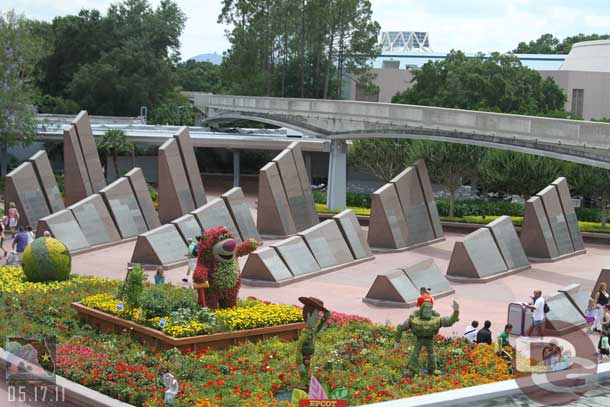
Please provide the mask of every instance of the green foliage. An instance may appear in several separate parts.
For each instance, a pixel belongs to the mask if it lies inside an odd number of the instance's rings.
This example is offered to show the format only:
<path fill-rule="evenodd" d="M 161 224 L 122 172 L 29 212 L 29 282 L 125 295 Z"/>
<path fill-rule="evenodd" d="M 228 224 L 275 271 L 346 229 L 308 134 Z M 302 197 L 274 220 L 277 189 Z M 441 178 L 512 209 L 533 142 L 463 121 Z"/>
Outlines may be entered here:
<path fill-rule="evenodd" d="M 383 138 L 384 139 L 370 139 L 354 140 L 348 151 L 348 160 L 349 164 L 355 167 L 366 171 L 377 178 L 385 182 L 388 182 L 395 176 L 405 168 L 405 158 L 409 150 L 411 144 L 409 140 L 405 139 L 401 139 Z"/>
<path fill-rule="evenodd" d="M 34 240 L 31 244 L 27 246 L 22 256 L 22 263 L 23 271 L 28 281 L 35 282 L 62 281 L 69 279 L 71 271 L 71 257 L 67 248 L 63 243 L 56 239 L 43 237 Z"/>
<path fill-rule="evenodd" d="M 366 193 L 362 193 L 346 192 L 346 205 L 349 207 L 357 207 L 370 208 L 371 204 L 371 194 Z M 322 204 L 326 204 L 327 200 L 327 193 L 324 191 L 315 190 L 317 191 L 313 191 L 314 202 Z"/>
<path fill-rule="evenodd" d="M 209 62 L 198 62 L 194 60 L 189 60 L 176 65 L 177 84 L 187 91 L 218 93 L 223 93 L 222 74 L 222 69 L 220 65 L 216 65 Z"/>
<path fill-rule="evenodd" d="M 564 162 L 554 159 L 522 153 L 502 150 L 489 149 L 484 156 L 479 167 L 481 183 L 491 191 L 520 195 L 527 199 L 539 191 L 563 173 L 565 167 Z"/>
<path fill-rule="evenodd" d="M 596 40 L 609 39 L 610 35 L 604 35 L 594 34 L 586 35 L 581 33 L 577 35 L 564 38 L 564 40 L 560 41 L 550 33 L 541 35 L 538 39 L 530 41 L 529 43 L 524 42 L 520 42 L 517 47 L 513 51 L 514 53 L 531 54 L 568 54 L 575 43 L 579 42 Z"/>
<path fill-rule="evenodd" d="M 242 1 L 224 0 L 219 22 L 233 27 L 228 36 L 231 46 L 223 58 L 223 82 L 231 94 L 324 98 L 339 98 L 347 72 L 363 83 L 369 83 L 372 77 L 368 71 L 372 59 L 380 53 L 377 43 L 380 25 L 373 21 L 370 0 L 353 0 L 301 1 L 285 0 L 263 1 Z"/>
<path fill-rule="evenodd" d="M 577 193 L 592 200 L 601 210 L 600 219 L 602 228 L 606 228 L 607 209 L 610 199 L 610 170 L 603 168 L 578 164 L 572 163 L 566 163 L 565 166 L 567 170 L 569 182 L 572 189 Z"/>
<path fill-rule="evenodd" d="M 135 264 L 130 272 L 129 271 L 121 290 L 122 294 L 121 299 L 124 299 L 128 306 L 132 308 L 138 307 L 140 304 L 141 298 L 144 291 L 145 283 L 147 278 L 140 264 Z"/>
<path fill-rule="evenodd" d="M 60 114 L 75 114 L 80 111 L 80 107 L 77 102 L 69 99 L 65 99 L 59 96 L 53 96 L 46 94 L 48 95 L 37 95 L 34 100 L 34 105 L 36 106 L 39 113 Z"/>
<path fill-rule="evenodd" d="M 467 58 L 462 51 L 451 51 L 445 60 L 425 63 L 415 74 L 416 85 L 392 98 L 392 103 L 400 103 L 520 114 L 535 115 L 563 109 L 566 98 L 561 89 L 551 78 L 543 79 L 538 72 L 522 65 L 521 61 L 513 55 L 494 53 L 487 58 L 482 54 L 474 58 Z"/>
<path fill-rule="evenodd" d="M 484 148 L 471 145 L 452 143 L 421 141 L 414 141 L 405 159 L 404 166 L 410 165 L 418 159 L 424 159 L 427 166 L 431 181 L 442 185 L 446 187 L 450 194 L 450 207 L 449 216 L 454 216 L 453 209 L 455 198 L 455 194 L 458 188 L 467 182 L 478 178 L 478 166 L 485 152 Z"/>
<path fill-rule="evenodd" d="M 32 142 L 36 134 L 35 108 L 31 105 L 34 96 L 35 90 L 31 83 L 34 78 L 34 67 L 36 63 L 44 54 L 41 42 L 32 34 L 30 26 L 25 18 L 16 14 L 13 10 L 5 13 L 0 11 L 0 65 L 0 177 L 5 177 L 8 167 L 8 147 L 19 143 L 26 144 Z"/>
<path fill-rule="evenodd" d="M 194 115 L 188 99 L 177 92 L 173 92 L 172 94 L 165 98 L 152 108 L 148 122 L 151 124 L 176 125 L 182 126 L 183 125 L 190 126 L 194 124 Z"/>
<path fill-rule="evenodd" d="M 158 195 L 159 195 L 157 190 L 154 186 L 150 185 L 148 185 L 148 187 L 149 193 L 153 202 L 157 202 L 158 200 Z"/>
<path fill-rule="evenodd" d="M 117 178 L 120 177 L 120 172 L 118 162 L 118 154 L 130 152 L 134 149 L 133 144 L 129 141 L 126 134 L 122 130 L 116 129 L 112 129 L 105 132 L 101 140 L 97 143 L 98 150 L 111 155 L 112 157 L 115 174 Z"/>
<path fill-rule="evenodd" d="M 194 310 L 198 308 L 194 289 L 173 286 L 166 284 L 159 284 L 146 287 L 141 297 L 140 305 L 145 318 L 164 317 L 170 315 L 171 312 L 181 309 L 187 309 Z"/>
<path fill-rule="evenodd" d="M 38 83 L 44 93 L 74 100 L 91 114 L 116 115 L 137 115 L 141 106 L 155 106 L 168 93 L 172 91 L 175 84 L 174 67 L 179 55 L 180 38 L 186 18 L 174 1 L 162 0 L 154 10 L 147 0 L 125 0 L 109 7 L 105 16 L 97 10 L 82 9 L 77 15 L 57 17 L 50 23 L 36 25 L 36 33 L 44 39 L 51 52 L 38 66 L 39 76 Z"/>
<path fill-rule="evenodd" d="M 519 203 L 513 203 L 506 201 L 497 200 L 491 201 L 469 199 L 467 200 L 458 200 L 455 202 L 454 217 L 474 216 L 500 216 L 504 215 L 511 216 L 523 216 L 524 205 Z M 440 216 L 450 216 L 449 211 L 450 204 L 448 199 L 437 199 L 436 202 L 437 208 Z"/>

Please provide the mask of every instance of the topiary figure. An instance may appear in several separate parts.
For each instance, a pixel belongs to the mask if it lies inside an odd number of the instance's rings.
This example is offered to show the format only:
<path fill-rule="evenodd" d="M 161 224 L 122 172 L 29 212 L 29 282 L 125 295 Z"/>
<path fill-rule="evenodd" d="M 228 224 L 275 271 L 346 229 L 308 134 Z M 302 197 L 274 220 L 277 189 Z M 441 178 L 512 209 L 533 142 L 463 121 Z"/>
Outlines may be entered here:
<path fill-rule="evenodd" d="M 199 242 L 196 267 L 193 276 L 194 287 L 197 292 L 199 306 L 208 307 L 212 309 L 233 307 L 237 305 L 237 298 L 241 283 L 241 277 L 236 257 L 244 256 L 255 250 L 260 244 L 254 239 L 238 244 L 234 237 L 225 226 L 221 226 L 204 231 Z"/>
<path fill-rule="evenodd" d="M 36 238 L 30 245 L 28 245 L 23 253 L 21 262 L 23 271 L 28 281 L 35 282 L 58 281 L 63 281 L 68 279 L 71 271 L 71 257 L 67 248 L 62 242 L 53 238 L 47 237 Z"/>

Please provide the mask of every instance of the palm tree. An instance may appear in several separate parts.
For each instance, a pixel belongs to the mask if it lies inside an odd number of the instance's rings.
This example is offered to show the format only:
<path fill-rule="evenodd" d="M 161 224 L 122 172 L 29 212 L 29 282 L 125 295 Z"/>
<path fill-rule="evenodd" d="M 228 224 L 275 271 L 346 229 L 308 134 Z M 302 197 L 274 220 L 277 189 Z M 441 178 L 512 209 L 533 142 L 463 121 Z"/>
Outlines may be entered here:
<path fill-rule="evenodd" d="M 126 134 L 122 130 L 112 129 L 105 132 L 105 133 L 98 145 L 98 149 L 108 154 L 111 154 L 113 159 L 113 165 L 117 179 L 120 175 L 117 157 L 120 153 L 133 152 L 133 145 L 127 138 Z M 106 157 L 106 167 L 108 166 Z"/>

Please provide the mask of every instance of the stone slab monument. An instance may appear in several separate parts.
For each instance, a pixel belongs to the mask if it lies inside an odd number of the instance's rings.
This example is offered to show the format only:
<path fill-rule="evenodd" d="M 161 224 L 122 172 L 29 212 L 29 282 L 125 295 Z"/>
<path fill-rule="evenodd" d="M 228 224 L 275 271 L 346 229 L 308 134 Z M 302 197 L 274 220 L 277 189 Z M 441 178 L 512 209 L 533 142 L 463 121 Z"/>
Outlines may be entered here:
<path fill-rule="evenodd" d="M 319 218 L 316 211 L 311 186 L 299 144 L 296 142 L 291 144 L 260 170 L 259 175 L 259 185 L 257 217 L 257 225 L 260 233 L 269 236 L 289 236 L 319 223 Z"/>
<path fill-rule="evenodd" d="M 71 210 L 64 209 L 39 220 L 37 230 L 37 236 L 42 237 L 45 231 L 49 231 L 52 236 L 66 245 L 66 246 L 71 253 L 90 247 L 90 245 L 80 227 Z"/>
<path fill-rule="evenodd" d="M 51 213 L 42 187 L 38 180 L 34 167 L 31 162 L 24 162 L 9 173 L 7 175 L 5 179 L 6 185 L 6 209 L 10 203 L 14 203 L 20 215 L 19 224 L 23 226 L 30 225 L 35 228 L 40 219 L 46 217 Z"/>
<path fill-rule="evenodd" d="M 121 177 L 106 187 L 98 191 L 104 200 L 117 227 L 123 239 L 134 237 L 148 230 L 134 193 L 127 177 Z"/>
<path fill-rule="evenodd" d="M 490 230 L 486 228 L 482 228 L 471 233 L 464 238 L 463 242 L 456 242 L 453 249 L 446 275 L 450 281 L 465 282 L 487 282 L 505 275 L 509 271 L 505 262 Z"/>
<path fill-rule="evenodd" d="M 407 168 L 386 184 L 373 193 L 372 200 L 368 242 L 373 250 L 382 251 L 403 251 L 444 240 L 441 224 L 425 164 L 422 160 L 418 160 L 414 165 Z"/>
<path fill-rule="evenodd" d="M 289 206 L 288 199 L 281 180 L 277 163 L 271 162 L 262 167 L 259 173 L 258 202 L 257 213 L 257 226 L 259 231 L 262 235 L 275 236 L 288 236 L 296 233 L 297 229 Z"/>
<path fill-rule="evenodd" d="M 315 226 L 313 226 L 298 234 L 303 238 L 320 267 L 323 269 L 351 262 L 355 260 L 335 220 L 329 219 Z"/>
<path fill-rule="evenodd" d="M 276 250 L 294 276 L 300 276 L 317 272 L 321 270 L 321 268 L 315 259 L 304 240 L 301 236 L 294 236 L 273 244 L 270 246 Z"/>
<path fill-rule="evenodd" d="M 415 165 L 406 169 L 391 180 L 390 182 L 395 184 L 399 199 L 407 226 L 407 238 L 406 246 L 412 246 L 424 242 L 430 241 L 435 239 L 435 235 L 427 203 L 424 197 Z"/>
<path fill-rule="evenodd" d="M 363 302 L 382 307 L 394 307 L 405 308 L 415 306 L 419 295 L 419 291 L 401 268 L 377 275 L 377 276 L 363 300 Z"/>
<path fill-rule="evenodd" d="M 224 201 L 229 212 L 243 240 L 254 239 L 258 241 L 261 239 L 255 224 L 254 219 L 241 188 L 235 187 L 224 193 L 221 197 Z"/>
<path fill-rule="evenodd" d="M 67 208 L 71 211 L 87 241 L 92 246 L 110 243 L 121 240 L 121 236 L 116 228 L 115 224 L 102 198 L 99 194 L 94 194 Z"/>
<path fill-rule="evenodd" d="M 302 151 L 299 142 L 293 142 L 286 148 L 292 151 L 293 156 L 302 189 L 305 202 L 305 206 L 307 209 L 306 213 L 308 217 L 308 222 L 310 226 L 316 225 L 319 221 L 311 187 L 311 181 L 309 178 Z"/>
<path fill-rule="evenodd" d="M 106 182 L 102 168 L 95 140 L 93 134 L 90 122 L 89 117 L 86 111 L 81 111 L 72 122 L 77 134 L 84 162 L 93 192 L 97 192 L 98 191 L 106 186 Z"/>
<path fill-rule="evenodd" d="M 242 279 L 249 285 L 255 285 L 260 282 L 280 283 L 292 279 L 294 276 L 284 262 L 276 250 L 269 247 L 257 250 L 249 255 L 244 266 L 242 273 Z"/>
<path fill-rule="evenodd" d="M 134 168 L 124 175 L 129 181 L 145 221 L 148 229 L 153 229 L 161 225 L 157 211 L 154 206 L 147 184 L 142 171 L 140 168 Z"/>
<path fill-rule="evenodd" d="M 181 235 L 174 224 L 166 224 L 152 230 L 139 235 L 132 255 L 131 262 L 146 265 L 168 266 L 170 267 L 175 264 L 184 264 L 187 260 L 186 254 L 188 249 L 186 244 Z"/>
<path fill-rule="evenodd" d="M 545 296 L 546 303 L 548 304 L 550 310 L 546 315 L 546 324 L 545 328 L 550 332 L 548 334 L 560 336 L 578 329 L 583 329 L 586 325 L 584 317 L 577 308 L 564 293 L 558 292 L 553 292 Z"/>
<path fill-rule="evenodd" d="M 454 293 L 455 291 L 450 285 L 447 279 L 433 260 L 434 259 L 425 259 L 403 268 L 404 273 L 418 290 L 423 287 L 427 288 L 429 292 L 435 299 L 443 297 Z"/>
<path fill-rule="evenodd" d="M 573 284 L 559 289 L 558 292 L 563 293 L 577 309 L 581 314 L 584 317 L 590 298 L 589 293 L 583 290 L 580 284 Z"/>
<path fill-rule="evenodd" d="M 220 226 L 224 226 L 232 233 L 238 242 L 242 242 L 240 233 L 230 213 L 224 200 L 219 198 L 211 201 L 190 213 L 195 216 L 204 231 L 210 229 Z"/>
<path fill-rule="evenodd" d="M 387 183 L 372 194 L 371 209 L 371 213 L 367 239 L 369 244 L 372 248 L 393 249 L 399 249 L 407 246 L 408 238 L 408 231 L 406 222 L 395 185 L 392 183 Z"/>
<path fill-rule="evenodd" d="M 196 207 L 204 205 L 207 201 L 205 192 L 192 141 L 189 132 L 188 127 L 182 126 L 174 136 L 177 142 L 184 167 L 195 206 Z"/>
<path fill-rule="evenodd" d="M 522 229 L 520 239 L 530 261 L 556 261 L 571 256 L 585 253 L 584 245 L 570 196 L 567 182 L 565 178 L 561 177 L 546 187 L 526 202 Z"/>
<path fill-rule="evenodd" d="M 176 139 L 169 139 L 158 149 L 158 170 L 159 216 L 161 223 L 167 223 L 195 209 L 195 206 L 178 144 Z"/>
<path fill-rule="evenodd" d="M 332 217 L 337 223 L 342 233 L 344 238 L 350 249 L 354 258 L 359 259 L 367 258 L 373 255 L 367 242 L 365 234 L 361 227 L 355 214 L 352 210 L 345 210 L 340 213 Z"/>
<path fill-rule="evenodd" d="M 529 268 L 529 262 L 512 221 L 509 216 L 502 216 L 486 225 L 485 227 L 490 230 L 492 235 L 509 270 Z"/>
<path fill-rule="evenodd" d="M 77 202 L 93 193 L 93 189 L 90 182 L 87 170 L 75 127 L 71 125 L 68 129 L 64 130 L 63 156 L 64 164 L 64 197 L 66 206 Z"/>
<path fill-rule="evenodd" d="M 172 221 L 171 224 L 175 225 L 186 244 L 188 241 L 188 239 L 195 239 L 196 236 L 201 236 L 202 232 L 202 228 L 194 215 L 190 214 L 186 214 L 179 218 Z"/>
<path fill-rule="evenodd" d="M 565 216 L 572 241 L 575 250 L 579 251 L 584 249 L 584 242 L 578 224 L 577 218 L 572 201 L 566 177 L 560 177 L 551 184 L 557 189 L 563 212 Z"/>
<path fill-rule="evenodd" d="M 40 150 L 28 159 L 33 165 L 38 181 L 41 186 L 51 213 L 56 212 L 65 208 L 62 196 L 46 152 L 45 150 Z"/>

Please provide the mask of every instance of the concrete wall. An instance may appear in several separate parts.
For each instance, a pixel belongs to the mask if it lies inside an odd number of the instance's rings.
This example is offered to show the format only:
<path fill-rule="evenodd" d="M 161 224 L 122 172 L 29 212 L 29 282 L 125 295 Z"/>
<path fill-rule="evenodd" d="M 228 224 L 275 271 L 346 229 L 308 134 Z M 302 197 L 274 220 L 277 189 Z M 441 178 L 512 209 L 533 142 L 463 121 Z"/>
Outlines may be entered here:
<path fill-rule="evenodd" d="M 412 81 L 414 77 L 412 71 L 405 69 L 388 69 L 376 68 L 372 70 L 376 77 L 373 83 L 379 87 L 379 93 L 377 98 L 372 99 L 370 98 L 358 97 L 357 86 L 356 82 L 350 81 L 351 85 L 350 98 L 352 100 L 359 100 L 383 102 L 389 103 L 394 95 L 408 89 L 414 85 Z"/>
<path fill-rule="evenodd" d="M 589 120 L 593 118 L 597 118 L 610 117 L 610 73 L 600 72 L 569 71 L 564 70 L 558 71 L 539 71 L 543 77 L 552 77 L 565 92 L 567 97 L 565 108 L 566 111 L 570 112 L 572 108 L 572 89 L 584 89 L 584 94 L 583 113 L 584 119 Z"/>

